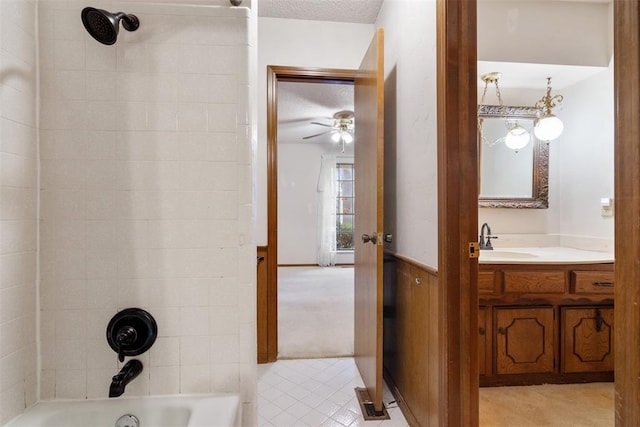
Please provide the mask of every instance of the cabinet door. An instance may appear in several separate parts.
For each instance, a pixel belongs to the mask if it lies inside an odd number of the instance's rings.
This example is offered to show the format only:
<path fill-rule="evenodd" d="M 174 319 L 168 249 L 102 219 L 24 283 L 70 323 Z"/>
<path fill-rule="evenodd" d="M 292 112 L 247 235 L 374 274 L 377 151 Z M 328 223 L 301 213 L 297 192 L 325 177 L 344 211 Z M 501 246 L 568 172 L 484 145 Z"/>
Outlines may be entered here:
<path fill-rule="evenodd" d="M 487 335 L 488 337 L 487 330 L 486 313 L 487 311 L 485 307 L 480 307 L 478 311 L 478 346 L 479 358 L 478 356 L 479 364 L 479 375 L 484 375 L 488 374 L 486 365 L 487 357 Z"/>
<path fill-rule="evenodd" d="M 614 371 L 614 337 L 613 328 L 614 312 L 612 307 L 586 307 L 576 308 L 564 307 L 562 311 L 562 341 L 563 345 L 562 360 L 563 372 L 569 373 L 574 372 L 585 372 Z"/>
<path fill-rule="evenodd" d="M 496 331 L 495 335 L 496 349 L 496 374 L 505 374 L 541 373 L 554 371 L 554 313 L 552 307 L 537 307 L 533 308 L 495 308 Z"/>

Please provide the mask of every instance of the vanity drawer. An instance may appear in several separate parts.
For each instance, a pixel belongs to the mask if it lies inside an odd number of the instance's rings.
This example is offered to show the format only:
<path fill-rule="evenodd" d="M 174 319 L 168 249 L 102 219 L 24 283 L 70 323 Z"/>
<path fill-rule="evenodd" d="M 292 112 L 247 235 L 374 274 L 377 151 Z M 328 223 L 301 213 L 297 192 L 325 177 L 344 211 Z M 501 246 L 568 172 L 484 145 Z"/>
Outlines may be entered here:
<path fill-rule="evenodd" d="M 566 279 L 565 273 L 561 271 L 504 271 L 504 285 L 506 293 L 564 293 L 566 289 L 565 285 Z"/>
<path fill-rule="evenodd" d="M 478 273 L 478 294 L 491 294 L 495 292 L 495 271 L 483 271 Z"/>
<path fill-rule="evenodd" d="M 614 281 L 614 272 L 610 271 L 572 271 L 573 292 L 578 293 L 593 293 L 602 294 L 613 293 Z"/>

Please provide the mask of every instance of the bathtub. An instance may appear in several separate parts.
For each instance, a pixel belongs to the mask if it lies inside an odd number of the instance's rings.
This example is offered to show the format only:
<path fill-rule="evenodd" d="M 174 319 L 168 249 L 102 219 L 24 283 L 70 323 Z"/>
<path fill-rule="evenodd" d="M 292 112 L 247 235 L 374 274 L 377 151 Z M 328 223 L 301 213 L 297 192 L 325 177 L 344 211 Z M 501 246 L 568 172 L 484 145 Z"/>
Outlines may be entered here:
<path fill-rule="evenodd" d="M 135 427 L 128 415 L 134 415 L 139 421 L 139 427 L 239 427 L 241 423 L 241 406 L 239 396 L 235 395 L 178 395 L 171 396 L 86 400 L 64 400 L 39 402 L 5 426 L 8 427 L 114 427 L 120 418 L 124 416 L 118 427 Z"/>

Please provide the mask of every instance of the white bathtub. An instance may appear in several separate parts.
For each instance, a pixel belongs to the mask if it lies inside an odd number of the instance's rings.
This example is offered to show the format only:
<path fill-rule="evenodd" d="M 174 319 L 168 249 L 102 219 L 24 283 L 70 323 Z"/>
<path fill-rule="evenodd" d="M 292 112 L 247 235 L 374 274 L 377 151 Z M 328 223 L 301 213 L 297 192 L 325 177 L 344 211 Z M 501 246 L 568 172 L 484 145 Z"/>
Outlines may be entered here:
<path fill-rule="evenodd" d="M 239 427 L 241 423 L 241 405 L 238 395 L 178 395 L 172 396 L 88 400 L 72 400 L 39 402 L 5 426 L 8 427 L 114 427 L 118 419 L 123 415 L 132 414 L 139 420 L 139 427 Z"/>

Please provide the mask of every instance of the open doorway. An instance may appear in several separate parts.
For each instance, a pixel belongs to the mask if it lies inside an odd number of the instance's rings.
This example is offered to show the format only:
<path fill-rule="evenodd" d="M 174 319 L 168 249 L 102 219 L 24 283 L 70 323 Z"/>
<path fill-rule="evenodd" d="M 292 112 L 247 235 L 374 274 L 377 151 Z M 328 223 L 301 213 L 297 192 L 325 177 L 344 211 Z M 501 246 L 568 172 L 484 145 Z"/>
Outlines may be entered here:
<path fill-rule="evenodd" d="M 353 139 L 354 117 L 354 81 L 293 79 L 279 82 L 277 107 L 278 127 L 277 153 L 278 212 L 278 359 L 291 359 L 341 357 L 353 357 L 354 339 L 354 281 L 353 272 L 354 250 L 354 148 Z"/>
<path fill-rule="evenodd" d="M 480 426 L 526 425 L 534 416 L 536 425 L 614 426 L 614 420 L 614 270 L 613 266 L 614 218 L 601 211 L 600 200 L 612 200 L 614 189 L 614 119 L 611 5 L 606 3 L 557 3 L 522 2 L 516 8 L 506 3 L 478 1 L 478 100 L 484 113 L 487 105 L 505 105 L 499 118 L 486 117 L 483 124 L 500 124 L 496 135 L 487 126 L 479 145 L 482 160 L 479 224 L 487 223 L 499 240 L 492 243 L 495 250 L 480 251 L 479 287 L 480 419 Z M 542 110 L 538 109 L 532 121 L 520 116 L 518 123 L 530 132 L 529 144 L 519 150 L 510 149 L 505 141 L 505 124 L 526 106 L 545 106 L 540 100 L 546 95 L 553 104 L 553 112 L 564 124 L 564 131 L 557 137 L 541 140 L 536 122 Z M 587 42 L 550 31 L 543 35 L 529 29 L 549 24 L 550 15 L 577 32 L 584 26 L 592 39 Z M 526 198 L 535 198 L 531 178 L 542 180 L 548 192 L 548 207 L 532 210 L 523 203 Z M 530 178 L 525 194 L 488 188 L 492 181 L 515 183 L 521 177 Z M 529 168 L 509 169 L 526 155 L 526 146 L 545 147 L 546 159 L 540 156 L 527 159 Z M 516 11 L 527 18 L 527 25 L 517 25 L 508 29 L 497 25 L 501 18 Z M 484 100 L 482 78 L 495 73 L 496 96 L 491 92 Z M 558 274 L 557 289 L 546 288 L 541 272 Z M 488 167 L 498 148 L 511 155 Z M 544 43 L 544 37 L 553 37 L 553 49 L 535 49 Z M 582 286 L 584 274 L 600 278 Z M 499 275 L 493 283 L 480 283 L 494 274 Z M 541 287 L 534 290 L 523 283 L 522 279 Z M 512 256 L 510 260 L 500 259 L 500 252 Z M 585 46 L 589 46 L 585 54 L 576 53 Z M 529 254 L 536 258 L 513 258 Z"/>
<path fill-rule="evenodd" d="M 268 70 L 267 127 L 267 192 L 268 196 L 267 211 L 267 222 L 268 246 L 264 248 L 264 254 L 266 261 L 264 285 L 258 284 L 258 311 L 259 315 L 258 328 L 258 363 L 276 362 L 278 355 L 278 283 L 279 249 L 280 245 L 278 227 L 279 220 L 278 163 L 278 91 L 280 83 L 294 82 L 301 83 L 305 82 L 310 84 L 335 83 L 353 84 L 355 77 L 355 70 L 319 69 L 312 69 L 270 66 Z M 297 136 L 301 138 L 314 133 L 303 132 Z"/>
<path fill-rule="evenodd" d="M 335 218 L 334 239 L 350 234 L 354 244 L 354 356 L 353 361 L 358 369 L 362 386 L 357 387 L 356 395 L 363 412 L 375 417 L 388 418 L 383 402 L 382 357 L 382 313 L 383 259 L 384 244 L 392 239 L 383 230 L 384 194 L 383 190 L 384 174 L 384 131 L 383 127 L 384 109 L 384 33 L 380 27 L 375 33 L 358 69 L 351 71 L 308 69 L 268 66 L 267 81 L 267 104 L 268 142 L 267 146 L 268 204 L 268 222 L 267 275 L 266 298 L 258 284 L 258 301 L 266 301 L 266 331 L 261 328 L 258 321 L 258 345 L 266 334 L 269 361 L 277 360 L 278 340 L 277 320 L 278 280 L 278 126 L 278 84 L 293 80 L 307 80 L 312 82 L 319 80 L 352 81 L 354 86 L 354 113 L 344 110 L 333 114 L 334 125 L 319 125 L 330 129 L 324 132 L 309 135 L 307 139 L 325 134 L 337 134 L 339 142 L 349 143 L 344 138 L 358 136 L 354 143 L 354 158 L 357 162 L 351 170 L 356 175 L 347 180 L 349 168 L 345 167 L 344 183 L 353 193 L 355 218 L 351 212 L 335 213 L 336 217 L 345 216 L 343 223 Z M 349 206 L 348 200 L 333 198 L 328 204 Z M 350 233 L 342 229 L 349 214 L 353 224 Z M 360 239 L 353 239 L 353 231 L 359 233 Z M 354 136 L 349 131 L 349 127 L 353 128 Z M 262 311 L 259 305 L 258 312 L 260 317 Z M 334 185 L 340 184 L 329 180 Z"/>

